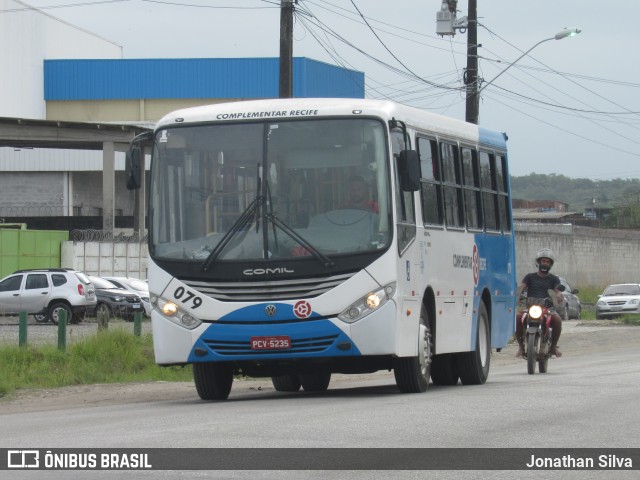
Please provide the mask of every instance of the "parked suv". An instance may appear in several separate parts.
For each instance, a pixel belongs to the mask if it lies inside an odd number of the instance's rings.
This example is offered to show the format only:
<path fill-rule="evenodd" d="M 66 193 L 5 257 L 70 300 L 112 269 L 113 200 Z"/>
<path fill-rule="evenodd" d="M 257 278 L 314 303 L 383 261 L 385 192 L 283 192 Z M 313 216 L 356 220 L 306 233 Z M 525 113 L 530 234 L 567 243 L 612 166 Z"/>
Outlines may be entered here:
<path fill-rule="evenodd" d="M 109 318 L 112 314 L 132 322 L 135 312 L 144 312 L 144 308 L 140 296 L 128 290 L 116 287 L 113 283 L 101 277 L 89 276 L 89 278 L 96 288 L 97 303 L 96 312 L 98 317 L 104 317 Z"/>
<path fill-rule="evenodd" d="M 85 315 L 94 311 L 97 301 L 94 287 L 88 277 L 83 273 L 72 269 L 56 268 L 45 269 L 19 270 L 0 280 L 0 316 L 18 315 L 21 311 L 34 316 L 41 322 L 51 321 L 58 325 L 60 312 L 64 310 L 68 321 L 72 323 L 79 323 Z"/>

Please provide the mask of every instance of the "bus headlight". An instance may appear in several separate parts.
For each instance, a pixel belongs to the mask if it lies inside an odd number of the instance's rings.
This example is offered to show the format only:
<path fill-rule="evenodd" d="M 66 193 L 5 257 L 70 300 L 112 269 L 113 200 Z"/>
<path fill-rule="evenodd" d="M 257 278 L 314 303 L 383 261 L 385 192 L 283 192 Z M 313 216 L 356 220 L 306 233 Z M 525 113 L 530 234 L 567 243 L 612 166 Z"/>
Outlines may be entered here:
<path fill-rule="evenodd" d="M 338 315 L 338 318 L 346 323 L 353 323 L 363 318 L 379 308 L 389 301 L 394 296 L 396 288 L 396 283 L 394 282 L 380 289 L 370 293 L 361 298 Z"/>
<path fill-rule="evenodd" d="M 202 321 L 196 317 L 182 309 L 173 302 L 158 297 L 155 301 L 155 303 L 158 309 L 165 318 L 182 327 L 188 329 L 194 329 L 200 325 Z"/>

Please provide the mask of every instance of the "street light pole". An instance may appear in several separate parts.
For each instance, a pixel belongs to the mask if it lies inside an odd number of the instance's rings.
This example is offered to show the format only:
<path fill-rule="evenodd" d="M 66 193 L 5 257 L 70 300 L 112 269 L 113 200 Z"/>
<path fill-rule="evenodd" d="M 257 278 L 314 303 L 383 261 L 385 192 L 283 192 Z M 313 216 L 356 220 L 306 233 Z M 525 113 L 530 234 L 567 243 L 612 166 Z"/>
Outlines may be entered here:
<path fill-rule="evenodd" d="M 553 37 L 547 38 L 540 41 L 534 45 L 520 56 L 516 60 L 512 62 L 503 70 L 491 80 L 482 86 L 478 91 L 478 95 L 487 87 L 525 56 L 538 46 L 543 43 L 552 40 L 560 40 L 565 38 L 574 36 L 582 32 L 577 28 L 569 28 L 563 30 L 559 32 Z"/>

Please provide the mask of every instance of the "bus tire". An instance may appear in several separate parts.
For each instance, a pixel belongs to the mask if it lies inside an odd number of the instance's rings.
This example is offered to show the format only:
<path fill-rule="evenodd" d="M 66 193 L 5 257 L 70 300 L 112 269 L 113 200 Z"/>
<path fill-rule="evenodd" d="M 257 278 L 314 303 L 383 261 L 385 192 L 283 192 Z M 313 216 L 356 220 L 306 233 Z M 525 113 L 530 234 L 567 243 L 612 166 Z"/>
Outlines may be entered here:
<path fill-rule="evenodd" d="M 476 347 L 474 351 L 457 354 L 458 373 L 459 373 L 461 382 L 465 385 L 477 385 L 485 383 L 489 374 L 491 350 L 491 338 L 489 317 L 484 302 L 480 301 L 476 339 Z"/>
<path fill-rule="evenodd" d="M 283 375 L 281 376 L 277 376 L 271 377 L 272 382 L 274 387 L 276 391 L 283 392 L 299 392 L 301 385 L 300 379 L 298 375 Z"/>
<path fill-rule="evenodd" d="M 432 357 L 432 348 L 431 331 L 427 311 L 423 304 L 420 315 L 418 346 L 418 355 L 414 357 L 399 357 L 394 359 L 394 374 L 397 386 L 402 393 L 421 393 L 427 390 L 431 373 Z"/>
<path fill-rule="evenodd" d="M 299 378 L 301 385 L 305 392 L 317 392 L 326 391 L 330 382 L 331 376 L 331 372 L 321 372 L 323 373 L 309 374 L 300 374 Z"/>
<path fill-rule="evenodd" d="M 432 360 L 431 371 L 431 378 L 434 385 L 457 385 L 459 377 L 455 360 L 455 354 L 443 354 L 441 355 L 434 355 Z"/>
<path fill-rule="evenodd" d="M 230 366 L 222 365 L 215 363 L 193 363 L 193 372 L 196 389 L 201 400 L 224 400 L 228 398 L 233 381 L 233 368 Z"/>

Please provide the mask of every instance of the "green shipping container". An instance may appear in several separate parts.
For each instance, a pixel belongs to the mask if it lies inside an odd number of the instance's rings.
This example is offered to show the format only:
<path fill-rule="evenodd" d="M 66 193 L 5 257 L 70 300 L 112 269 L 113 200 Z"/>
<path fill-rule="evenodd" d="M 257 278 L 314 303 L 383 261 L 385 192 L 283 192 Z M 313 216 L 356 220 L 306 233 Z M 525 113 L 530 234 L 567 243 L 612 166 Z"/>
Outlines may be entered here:
<path fill-rule="evenodd" d="M 16 270 L 23 269 L 46 268 L 59 268 L 61 260 L 61 243 L 68 240 L 68 231 L 28 230 L 24 224 L 0 224 L 0 278 L 3 278 Z"/>

